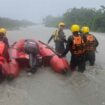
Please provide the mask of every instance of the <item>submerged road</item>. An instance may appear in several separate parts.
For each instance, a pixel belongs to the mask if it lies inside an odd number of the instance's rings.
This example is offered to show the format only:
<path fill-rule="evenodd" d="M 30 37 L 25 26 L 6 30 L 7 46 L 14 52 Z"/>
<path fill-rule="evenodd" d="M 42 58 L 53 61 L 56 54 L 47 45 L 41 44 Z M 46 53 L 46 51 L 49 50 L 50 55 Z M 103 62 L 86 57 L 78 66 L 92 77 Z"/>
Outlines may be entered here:
<path fill-rule="evenodd" d="M 86 72 L 82 74 L 77 72 L 76 72 L 71 76 L 65 76 L 58 74 L 54 72 L 49 68 L 41 67 L 36 74 L 31 76 L 27 76 L 26 72 L 23 71 L 18 78 L 11 82 L 5 81 L 4 83 L 0 84 L 0 105 L 105 105 L 105 46 L 105 35 L 101 33 L 94 33 L 98 39 L 100 43 L 100 45 L 98 49 L 96 65 L 93 67 L 87 66 L 87 68 Z M 54 30 L 54 28 L 47 28 L 43 26 L 32 26 L 34 27 L 25 28 L 20 30 L 8 32 L 8 36 L 10 43 L 12 43 L 17 40 L 19 39 L 26 38 L 33 38 L 37 40 L 41 40 L 45 42 L 47 42 L 47 41 L 51 34 Z M 67 29 L 65 32 L 67 36 L 68 37 L 70 33 Z M 50 44 L 53 45 L 53 43 Z"/>

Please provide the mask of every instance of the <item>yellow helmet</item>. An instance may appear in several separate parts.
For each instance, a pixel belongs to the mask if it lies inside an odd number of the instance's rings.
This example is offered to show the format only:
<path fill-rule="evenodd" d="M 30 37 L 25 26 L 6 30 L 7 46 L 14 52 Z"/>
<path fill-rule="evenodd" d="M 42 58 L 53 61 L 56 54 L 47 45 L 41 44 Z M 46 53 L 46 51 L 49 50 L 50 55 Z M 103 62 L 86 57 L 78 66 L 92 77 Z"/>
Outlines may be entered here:
<path fill-rule="evenodd" d="M 71 26 L 71 31 L 74 32 L 79 32 L 80 30 L 80 26 L 76 24 L 75 24 Z"/>
<path fill-rule="evenodd" d="M 61 26 L 65 26 L 65 23 L 64 22 L 60 22 L 58 26 L 60 27 Z"/>
<path fill-rule="evenodd" d="M 6 32 L 7 32 L 5 28 L 0 28 L 0 33 L 2 33 L 6 34 Z"/>
<path fill-rule="evenodd" d="M 85 33 L 89 33 L 90 30 L 89 27 L 85 26 L 84 27 L 83 26 L 81 30 L 83 34 L 84 33 L 85 35 Z"/>

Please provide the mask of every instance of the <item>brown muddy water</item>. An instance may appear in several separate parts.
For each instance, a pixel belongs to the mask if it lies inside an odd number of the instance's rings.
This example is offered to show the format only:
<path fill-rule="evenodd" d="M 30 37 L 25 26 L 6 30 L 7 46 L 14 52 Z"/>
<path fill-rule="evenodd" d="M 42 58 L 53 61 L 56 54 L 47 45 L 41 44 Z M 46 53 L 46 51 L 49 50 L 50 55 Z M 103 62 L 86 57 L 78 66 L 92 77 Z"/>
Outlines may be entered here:
<path fill-rule="evenodd" d="M 41 67 L 36 74 L 31 76 L 27 76 L 26 72 L 22 72 L 18 78 L 11 82 L 6 81 L 1 84 L 0 85 L 0 105 L 105 105 L 105 35 L 101 33 L 94 33 L 98 39 L 100 43 L 100 45 L 98 49 L 96 64 L 93 68 L 87 65 L 87 69 L 85 73 L 81 74 L 81 73 L 76 72 L 71 76 L 64 76 L 60 74 L 58 74 L 54 72 L 49 68 Z M 17 40 L 19 39 L 26 38 L 32 38 L 37 40 L 41 40 L 45 42 L 47 42 L 47 41 L 51 34 L 55 29 L 53 28 L 49 28 L 39 25 L 41 26 L 36 26 L 25 28 L 20 30 L 12 31 L 8 32 L 8 37 L 11 44 Z M 70 33 L 68 29 L 65 32 L 67 36 L 68 37 Z M 49 45 L 53 46 L 53 42 Z"/>

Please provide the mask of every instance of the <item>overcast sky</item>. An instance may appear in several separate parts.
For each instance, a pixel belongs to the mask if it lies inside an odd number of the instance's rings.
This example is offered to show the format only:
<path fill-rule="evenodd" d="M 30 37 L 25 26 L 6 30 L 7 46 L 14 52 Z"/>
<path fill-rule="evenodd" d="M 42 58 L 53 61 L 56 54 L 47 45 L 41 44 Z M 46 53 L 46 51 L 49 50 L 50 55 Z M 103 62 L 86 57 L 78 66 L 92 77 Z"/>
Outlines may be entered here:
<path fill-rule="evenodd" d="M 80 6 L 88 7 L 99 8 L 101 4 L 102 5 L 105 5 L 105 0 L 0 0 L 0 16 L 5 17 L 9 17 L 15 19 L 24 19 L 31 20 L 36 22 L 40 22 L 44 16 L 45 18 L 45 16 L 50 14 L 53 15 L 60 15 L 66 11 L 67 9 L 75 7 L 82 7 Z"/>

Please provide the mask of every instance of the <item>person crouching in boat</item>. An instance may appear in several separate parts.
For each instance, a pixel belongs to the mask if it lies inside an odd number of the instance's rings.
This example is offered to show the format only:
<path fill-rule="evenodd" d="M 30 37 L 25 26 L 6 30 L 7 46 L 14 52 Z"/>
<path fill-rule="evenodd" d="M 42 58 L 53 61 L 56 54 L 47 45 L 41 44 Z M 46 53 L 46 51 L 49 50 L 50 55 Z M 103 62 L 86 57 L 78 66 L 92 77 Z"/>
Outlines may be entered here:
<path fill-rule="evenodd" d="M 29 54 L 29 63 L 31 68 L 28 72 L 29 75 L 36 72 L 37 70 L 37 56 L 39 52 L 39 49 L 37 44 L 34 40 L 28 39 L 26 41 L 25 39 L 24 45 L 24 49 L 25 53 Z"/>

